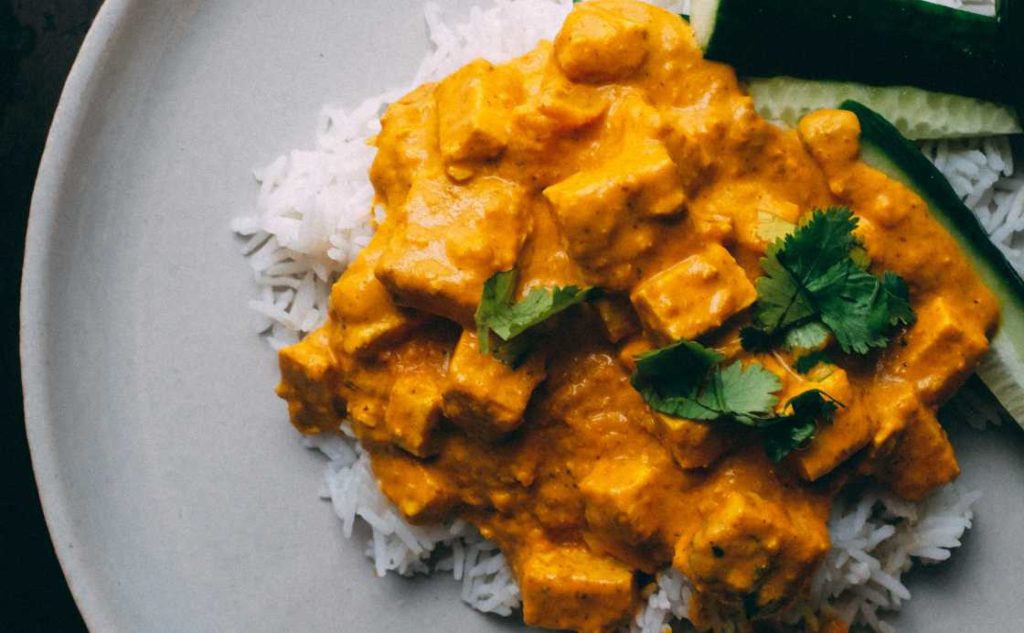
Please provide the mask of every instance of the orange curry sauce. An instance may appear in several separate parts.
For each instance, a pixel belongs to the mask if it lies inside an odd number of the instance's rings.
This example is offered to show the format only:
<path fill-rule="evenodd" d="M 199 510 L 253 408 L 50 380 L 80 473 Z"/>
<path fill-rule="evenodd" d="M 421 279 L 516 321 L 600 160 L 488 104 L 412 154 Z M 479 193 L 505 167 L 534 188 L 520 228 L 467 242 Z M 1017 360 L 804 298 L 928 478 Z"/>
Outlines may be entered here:
<path fill-rule="evenodd" d="M 913 501 L 957 477 L 959 466 L 934 411 L 972 372 L 998 319 L 998 304 L 917 195 L 858 160 L 858 120 L 848 111 L 821 111 L 805 118 L 797 130 L 783 130 L 759 118 L 731 68 L 703 60 L 688 24 L 675 15 L 632 0 L 597 0 L 576 6 L 555 41 L 501 66 L 477 60 L 442 81 L 420 87 L 387 108 L 370 177 L 387 215 L 369 244 L 333 287 L 328 323 L 280 354 L 282 385 L 293 423 L 304 433 L 335 432 L 346 418 L 368 451 L 382 490 L 412 523 L 467 519 L 500 546 L 517 575 L 526 623 L 556 629 L 605 631 L 627 622 L 638 607 L 640 579 L 672 564 L 698 588 L 692 618 L 702 627 L 721 614 L 770 621 L 798 598 L 830 545 L 826 522 L 832 497 L 844 486 L 872 478 Z M 786 352 L 755 356 L 741 350 L 737 332 L 749 319 L 769 225 L 793 225 L 812 210 L 835 205 L 852 208 L 874 269 L 895 271 L 907 281 L 918 322 L 883 351 L 860 359 L 835 354 L 839 365 L 808 377 L 794 372 Z M 698 339 L 733 359 L 756 359 L 782 379 L 781 403 L 806 389 L 821 389 L 846 405 L 807 447 L 774 465 L 753 433 L 654 413 L 628 382 L 635 354 L 680 339 Z M 515 266 L 519 271 L 519 296 L 536 287 L 576 285 L 602 288 L 602 298 L 548 323 L 541 342 L 516 370 L 479 351 L 472 318 L 487 278 Z"/>

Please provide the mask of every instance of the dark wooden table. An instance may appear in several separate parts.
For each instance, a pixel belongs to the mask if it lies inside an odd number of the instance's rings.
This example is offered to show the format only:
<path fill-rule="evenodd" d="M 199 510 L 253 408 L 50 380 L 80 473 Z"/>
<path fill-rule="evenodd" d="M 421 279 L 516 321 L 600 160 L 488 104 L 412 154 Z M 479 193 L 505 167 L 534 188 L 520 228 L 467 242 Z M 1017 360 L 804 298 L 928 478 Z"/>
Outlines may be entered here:
<path fill-rule="evenodd" d="M 55 557 L 39 504 L 25 438 L 17 347 L 20 274 L 24 248 L 24 236 L 33 184 L 50 123 L 66 76 L 102 0 L 0 0 L 0 195 L 0 386 L 0 529 L 0 594 L 5 607 L 0 609 L 0 631 L 16 633 L 24 632 L 71 633 L 86 631 Z"/>

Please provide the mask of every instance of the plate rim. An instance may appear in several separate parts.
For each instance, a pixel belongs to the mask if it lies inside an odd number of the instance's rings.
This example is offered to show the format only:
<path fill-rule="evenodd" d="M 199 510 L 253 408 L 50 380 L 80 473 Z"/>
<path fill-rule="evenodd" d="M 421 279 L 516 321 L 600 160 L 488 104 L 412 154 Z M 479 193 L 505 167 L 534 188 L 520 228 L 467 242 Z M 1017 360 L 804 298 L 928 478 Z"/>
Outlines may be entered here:
<path fill-rule="evenodd" d="M 50 301 L 46 289 L 52 287 L 53 272 L 48 268 L 54 249 L 54 223 L 67 196 L 68 179 L 74 174 L 73 156 L 82 152 L 83 121 L 97 104 L 97 84 L 109 70 L 112 52 L 124 41 L 132 11 L 146 4 L 133 0 L 106 0 L 101 6 L 76 57 L 61 94 L 46 140 L 32 195 L 22 264 L 19 315 L 19 348 L 25 428 L 36 485 L 50 539 L 70 591 L 88 630 L 119 630 L 124 621 L 94 575 L 78 553 L 73 539 L 76 533 L 66 481 L 62 481 L 59 454 L 53 438 L 59 416 L 52 404 L 53 384 L 46 381 L 51 373 L 47 356 L 47 330 L 38 317 Z"/>
<path fill-rule="evenodd" d="M 64 579 L 88 630 L 116 630 L 114 614 L 97 593 L 84 564 L 75 556 L 65 487 L 58 476 L 56 448 L 50 434 L 54 427 L 54 419 L 48 403 L 50 389 L 46 386 L 47 364 L 44 353 L 46 332 L 37 316 L 42 313 L 50 274 L 46 269 L 51 253 L 53 228 L 69 172 L 69 160 L 76 147 L 98 78 L 105 69 L 109 54 L 118 41 L 135 0 L 106 0 L 100 7 L 80 47 L 64 85 L 47 136 L 31 199 L 21 276 L 19 316 L 19 350 L 25 429 L 36 488 L 52 546 L 59 562 Z"/>

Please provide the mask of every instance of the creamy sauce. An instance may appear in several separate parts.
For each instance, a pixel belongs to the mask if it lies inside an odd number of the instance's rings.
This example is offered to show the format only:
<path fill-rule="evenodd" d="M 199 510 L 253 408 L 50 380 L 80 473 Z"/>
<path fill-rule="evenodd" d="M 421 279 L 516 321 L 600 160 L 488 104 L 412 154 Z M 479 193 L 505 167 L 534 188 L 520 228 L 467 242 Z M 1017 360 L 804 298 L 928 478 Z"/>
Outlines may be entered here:
<path fill-rule="evenodd" d="M 692 618 L 704 627 L 718 614 L 769 621 L 797 599 L 830 545 L 825 523 L 832 498 L 842 487 L 872 478 L 915 501 L 958 475 L 958 465 L 934 412 L 973 370 L 999 317 L 997 303 L 920 199 L 912 191 L 858 161 L 858 121 L 847 111 L 822 111 L 805 118 L 798 130 L 781 130 L 758 117 L 730 67 L 704 61 L 685 21 L 637 1 L 595 0 L 575 7 L 555 41 L 499 67 L 478 60 L 437 84 L 422 86 L 388 108 L 371 177 L 387 215 L 370 244 L 334 286 L 327 325 L 281 353 L 282 386 L 294 424 L 304 433 L 333 432 L 346 417 L 368 451 L 383 491 L 413 523 L 463 517 L 499 544 L 518 576 L 526 623 L 551 628 L 601 632 L 627 621 L 638 606 L 638 578 L 673 564 L 699 589 Z M 812 210 L 836 205 L 852 208 L 874 269 L 894 271 L 907 281 L 918 320 L 884 351 L 860 359 L 840 356 L 837 367 L 800 376 L 784 352 L 756 358 L 784 381 L 781 401 L 810 388 L 822 389 L 846 405 L 806 448 L 773 465 L 753 433 L 654 414 L 628 382 L 634 354 L 680 339 L 699 339 L 733 358 L 752 359 L 738 344 L 737 330 L 748 321 L 760 260 L 772 238 L 765 227 L 793 225 Z M 534 350 L 516 370 L 479 351 L 472 320 L 484 283 L 495 271 L 520 270 L 519 297 L 534 287 L 589 285 L 605 290 L 603 298 L 544 326 Z"/>

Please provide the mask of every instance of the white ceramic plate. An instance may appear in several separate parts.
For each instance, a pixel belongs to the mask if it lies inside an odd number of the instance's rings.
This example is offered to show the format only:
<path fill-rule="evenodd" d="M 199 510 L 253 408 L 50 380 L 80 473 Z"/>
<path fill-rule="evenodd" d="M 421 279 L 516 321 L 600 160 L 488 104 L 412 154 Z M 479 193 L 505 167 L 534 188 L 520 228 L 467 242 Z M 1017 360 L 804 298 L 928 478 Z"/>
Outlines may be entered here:
<path fill-rule="evenodd" d="M 365 535 L 346 542 L 329 505 L 316 500 L 323 461 L 300 446 L 272 389 L 276 381 L 275 357 L 250 332 L 255 319 L 246 306 L 254 287 L 227 222 L 253 205 L 256 189 L 249 168 L 267 162 L 283 149 L 310 145 L 316 113 L 323 102 L 350 102 L 408 80 L 427 43 L 418 0 L 359 2 L 336 0 L 107 0 L 70 77 L 51 133 L 33 202 L 24 275 L 22 349 L 28 432 L 42 499 L 57 552 L 84 617 L 94 631 L 299 631 L 322 632 L 515 630 L 515 624 L 475 613 L 459 603 L 456 583 L 377 579 L 363 554 Z M 1015 427 L 981 434 L 956 433 L 966 486 L 984 489 L 975 528 L 950 564 L 910 579 L 915 597 L 898 623 L 909 632 L 1017 631 L 1024 615 L 1019 586 L 1024 582 L 1024 437 Z"/>

